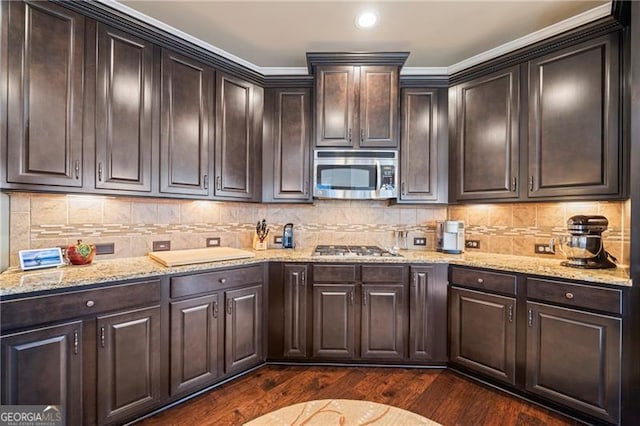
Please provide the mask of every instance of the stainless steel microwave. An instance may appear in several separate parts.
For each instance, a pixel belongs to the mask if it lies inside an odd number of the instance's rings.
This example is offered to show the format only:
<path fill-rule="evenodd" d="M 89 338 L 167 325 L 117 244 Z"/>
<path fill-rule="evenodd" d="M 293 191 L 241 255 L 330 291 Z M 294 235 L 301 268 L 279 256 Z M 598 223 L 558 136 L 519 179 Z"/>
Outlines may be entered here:
<path fill-rule="evenodd" d="M 390 150 L 370 150 L 357 149 L 353 150 L 314 150 L 313 181 L 313 196 L 320 198 L 347 199 L 382 199 L 397 198 L 398 151 Z"/>

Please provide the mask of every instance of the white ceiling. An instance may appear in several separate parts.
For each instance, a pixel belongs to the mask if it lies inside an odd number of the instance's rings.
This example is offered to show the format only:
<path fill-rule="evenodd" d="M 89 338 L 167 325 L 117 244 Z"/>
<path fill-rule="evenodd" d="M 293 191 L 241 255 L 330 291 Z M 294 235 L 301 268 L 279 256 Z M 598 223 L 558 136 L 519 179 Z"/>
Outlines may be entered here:
<path fill-rule="evenodd" d="M 273 67 L 306 67 L 306 51 L 410 51 L 407 67 L 449 68 L 492 49 L 498 54 L 520 46 L 510 42 L 536 32 L 550 35 L 608 13 L 607 1 L 598 0 L 544 1 L 458 1 L 305 1 L 204 1 L 174 0 L 154 1 L 122 0 L 119 4 L 108 0 L 101 0 L 154 23 L 154 19 L 187 34 L 218 52 L 243 59 L 254 69 Z M 354 24 L 356 14 L 365 9 L 375 9 L 381 18 L 376 28 L 366 30 L 357 29 Z M 543 29 L 553 25 L 553 31 Z"/>

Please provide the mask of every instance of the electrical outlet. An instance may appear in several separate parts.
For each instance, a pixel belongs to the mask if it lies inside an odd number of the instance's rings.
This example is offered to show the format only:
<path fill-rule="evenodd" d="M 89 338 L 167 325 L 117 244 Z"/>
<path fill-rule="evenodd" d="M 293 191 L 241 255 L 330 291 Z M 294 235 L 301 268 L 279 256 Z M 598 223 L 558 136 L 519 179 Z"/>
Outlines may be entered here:
<path fill-rule="evenodd" d="M 171 248 L 171 241 L 165 240 L 167 241 L 153 241 L 152 245 L 153 249 L 153 251 L 169 251 Z"/>
<path fill-rule="evenodd" d="M 537 242 L 534 246 L 536 255 L 537 254 L 544 254 L 551 255 L 555 254 L 555 252 L 551 247 L 549 244 L 537 244 Z"/>
<path fill-rule="evenodd" d="M 282 236 L 274 236 L 274 245 L 282 245 Z"/>
<path fill-rule="evenodd" d="M 95 244 L 96 248 L 96 255 L 113 254 L 114 254 L 115 248 L 115 244 L 113 243 L 101 243 L 99 244 Z"/>
<path fill-rule="evenodd" d="M 220 241 L 220 237 L 209 237 L 211 238 L 206 238 L 206 247 L 219 247 L 221 243 Z"/>
<path fill-rule="evenodd" d="M 480 240 L 465 240 L 465 248 L 469 248 L 478 249 L 480 248 Z"/>
<path fill-rule="evenodd" d="M 415 237 L 413 240 L 413 245 L 416 246 L 426 246 L 426 237 Z"/>

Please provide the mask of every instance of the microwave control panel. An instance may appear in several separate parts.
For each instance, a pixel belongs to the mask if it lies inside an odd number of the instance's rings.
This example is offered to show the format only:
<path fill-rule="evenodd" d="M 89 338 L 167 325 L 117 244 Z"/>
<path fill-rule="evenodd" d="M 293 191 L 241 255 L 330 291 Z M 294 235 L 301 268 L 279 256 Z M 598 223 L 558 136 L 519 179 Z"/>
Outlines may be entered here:
<path fill-rule="evenodd" d="M 380 165 L 381 173 L 381 190 L 388 190 L 393 191 L 395 188 L 395 171 L 396 167 L 392 165 Z"/>

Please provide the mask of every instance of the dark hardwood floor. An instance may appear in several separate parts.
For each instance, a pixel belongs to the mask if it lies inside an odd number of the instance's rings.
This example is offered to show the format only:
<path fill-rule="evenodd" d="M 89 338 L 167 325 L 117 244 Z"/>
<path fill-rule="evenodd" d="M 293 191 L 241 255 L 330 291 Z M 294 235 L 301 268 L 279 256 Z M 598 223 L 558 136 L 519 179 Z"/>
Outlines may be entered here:
<path fill-rule="evenodd" d="M 474 382 L 449 370 L 430 370 L 395 368 L 368 368 L 277 366 L 267 366 L 183 404 L 165 411 L 140 423 L 145 426 L 158 425 L 239 425 L 274 410 L 300 402 L 318 399 L 362 399 L 387 404 L 420 414 L 444 425 L 511 425 L 526 426 L 559 425 L 577 425 L 575 421 Z"/>

